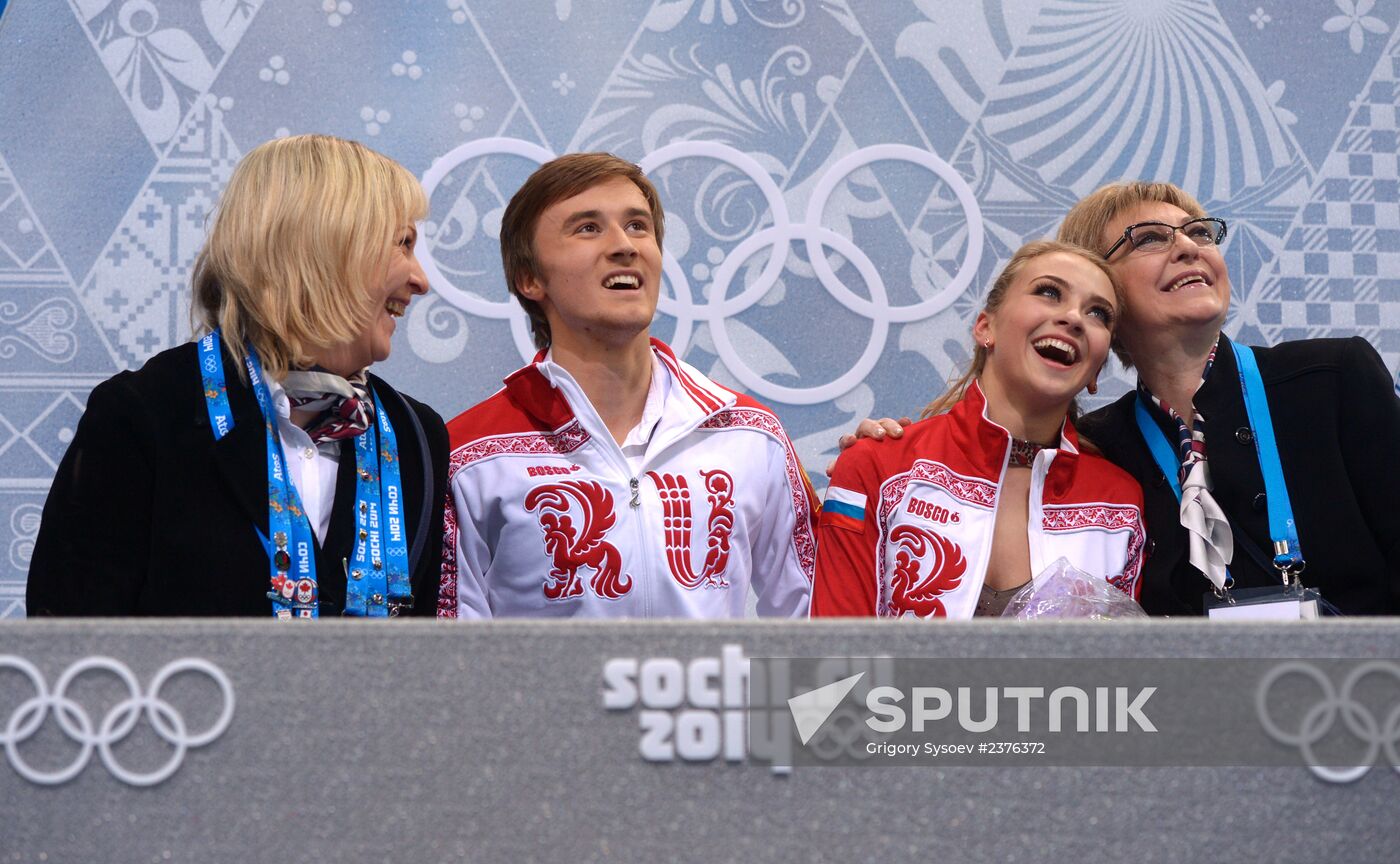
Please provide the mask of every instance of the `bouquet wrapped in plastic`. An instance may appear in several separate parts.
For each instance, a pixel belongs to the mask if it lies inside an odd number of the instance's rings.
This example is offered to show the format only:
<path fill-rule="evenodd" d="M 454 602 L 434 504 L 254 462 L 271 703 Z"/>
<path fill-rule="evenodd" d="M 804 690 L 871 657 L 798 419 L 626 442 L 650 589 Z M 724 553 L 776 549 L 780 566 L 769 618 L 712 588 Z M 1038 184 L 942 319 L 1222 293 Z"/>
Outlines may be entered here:
<path fill-rule="evenodd" d="M 1146 618 L 1148 614 L 1130 596 L 1104 580 L 1077 569 L 1062 556 L 1014 595 L 1000 617 L 1019 619 L 1100 619 L 1104 620 Z"/>

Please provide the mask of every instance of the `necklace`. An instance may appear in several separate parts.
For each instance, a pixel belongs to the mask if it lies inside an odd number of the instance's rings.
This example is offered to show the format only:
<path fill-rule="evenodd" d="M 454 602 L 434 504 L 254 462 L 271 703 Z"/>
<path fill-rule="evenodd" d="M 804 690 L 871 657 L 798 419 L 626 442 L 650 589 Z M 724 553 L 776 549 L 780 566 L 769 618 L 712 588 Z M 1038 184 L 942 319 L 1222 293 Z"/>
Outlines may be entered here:
<path fill-rule="evenodd" d="M 1012 436 L 1011 441 L 1011 446 L 1008 465 L 1012 467 L 1031 467 L 1037 454 L 1043 449 L 1047 449 L 1047 445 L 1043 445 L 1039 443 L 1018 438 Z"/>

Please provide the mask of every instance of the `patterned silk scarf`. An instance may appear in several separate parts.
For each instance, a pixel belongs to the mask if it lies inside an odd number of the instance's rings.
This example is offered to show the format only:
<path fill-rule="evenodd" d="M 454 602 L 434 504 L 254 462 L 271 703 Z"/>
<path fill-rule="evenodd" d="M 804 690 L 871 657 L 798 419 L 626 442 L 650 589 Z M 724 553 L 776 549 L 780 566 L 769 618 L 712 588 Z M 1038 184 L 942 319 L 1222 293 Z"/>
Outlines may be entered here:
<path fill-rule="evenodd" d="M 369 395 L 365 369 L 347 378 L 319 369 L 307 370 L 292 370 L 282 382 L 292 409 L 316 412 L 314 419 L 302 426 L 315 443 L 353 438 L 365 432 L 374 421 L 374 404 Z"/>
<path fill-rule="evenodd" d="M 1177 424 L 1180 465 L 1179 479 L 1182 492 L 1180 504 L 1180 522 L 1188 530 L 1189 546 L 1189 559 L 1216 587 L 1227 586 L 1227 567 L 1233 556 L 1233 538 L 1227 518 L 1211 493 L 1211 484 L 1204 440 L 1204 419 L 1193 405 L 1193 423 L 1189 426 L 1177 411 L 1156 396 L 1139 380 L 1139 391 Z M 1218 347 L 1218 339 L 1205 362 L 1201 380 L 1203 385 L 1212 368 Z"/>

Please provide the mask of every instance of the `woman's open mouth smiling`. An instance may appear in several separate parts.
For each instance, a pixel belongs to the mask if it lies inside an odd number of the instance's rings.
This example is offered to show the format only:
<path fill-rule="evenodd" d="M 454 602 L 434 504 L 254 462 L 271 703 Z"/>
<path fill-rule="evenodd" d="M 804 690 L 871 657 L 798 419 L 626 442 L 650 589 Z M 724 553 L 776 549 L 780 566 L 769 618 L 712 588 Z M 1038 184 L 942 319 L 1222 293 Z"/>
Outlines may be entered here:
<path fill-rule="evenodd" d="M 1075 346 L 1063 340 L 1053 337 L 1044 337 L 1033 342 L 1032 346 L 1040 356 L 1056 364 L 1067 367 L 1075 365 L 1079 357 L 1079 351 Z"/>

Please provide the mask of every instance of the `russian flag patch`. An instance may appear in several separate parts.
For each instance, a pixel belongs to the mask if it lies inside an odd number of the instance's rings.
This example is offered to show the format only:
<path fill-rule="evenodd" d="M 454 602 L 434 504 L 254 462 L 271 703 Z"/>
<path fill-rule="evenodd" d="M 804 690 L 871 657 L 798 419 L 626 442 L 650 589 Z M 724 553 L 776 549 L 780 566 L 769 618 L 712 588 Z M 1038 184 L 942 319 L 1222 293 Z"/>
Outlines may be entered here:
<path fill-rule="evenodd" d="M 855 491 L 829 484 L 824 500 L 820 520 L 820 524 L 857 531 L 863 531 L 867 497 Z"/>

